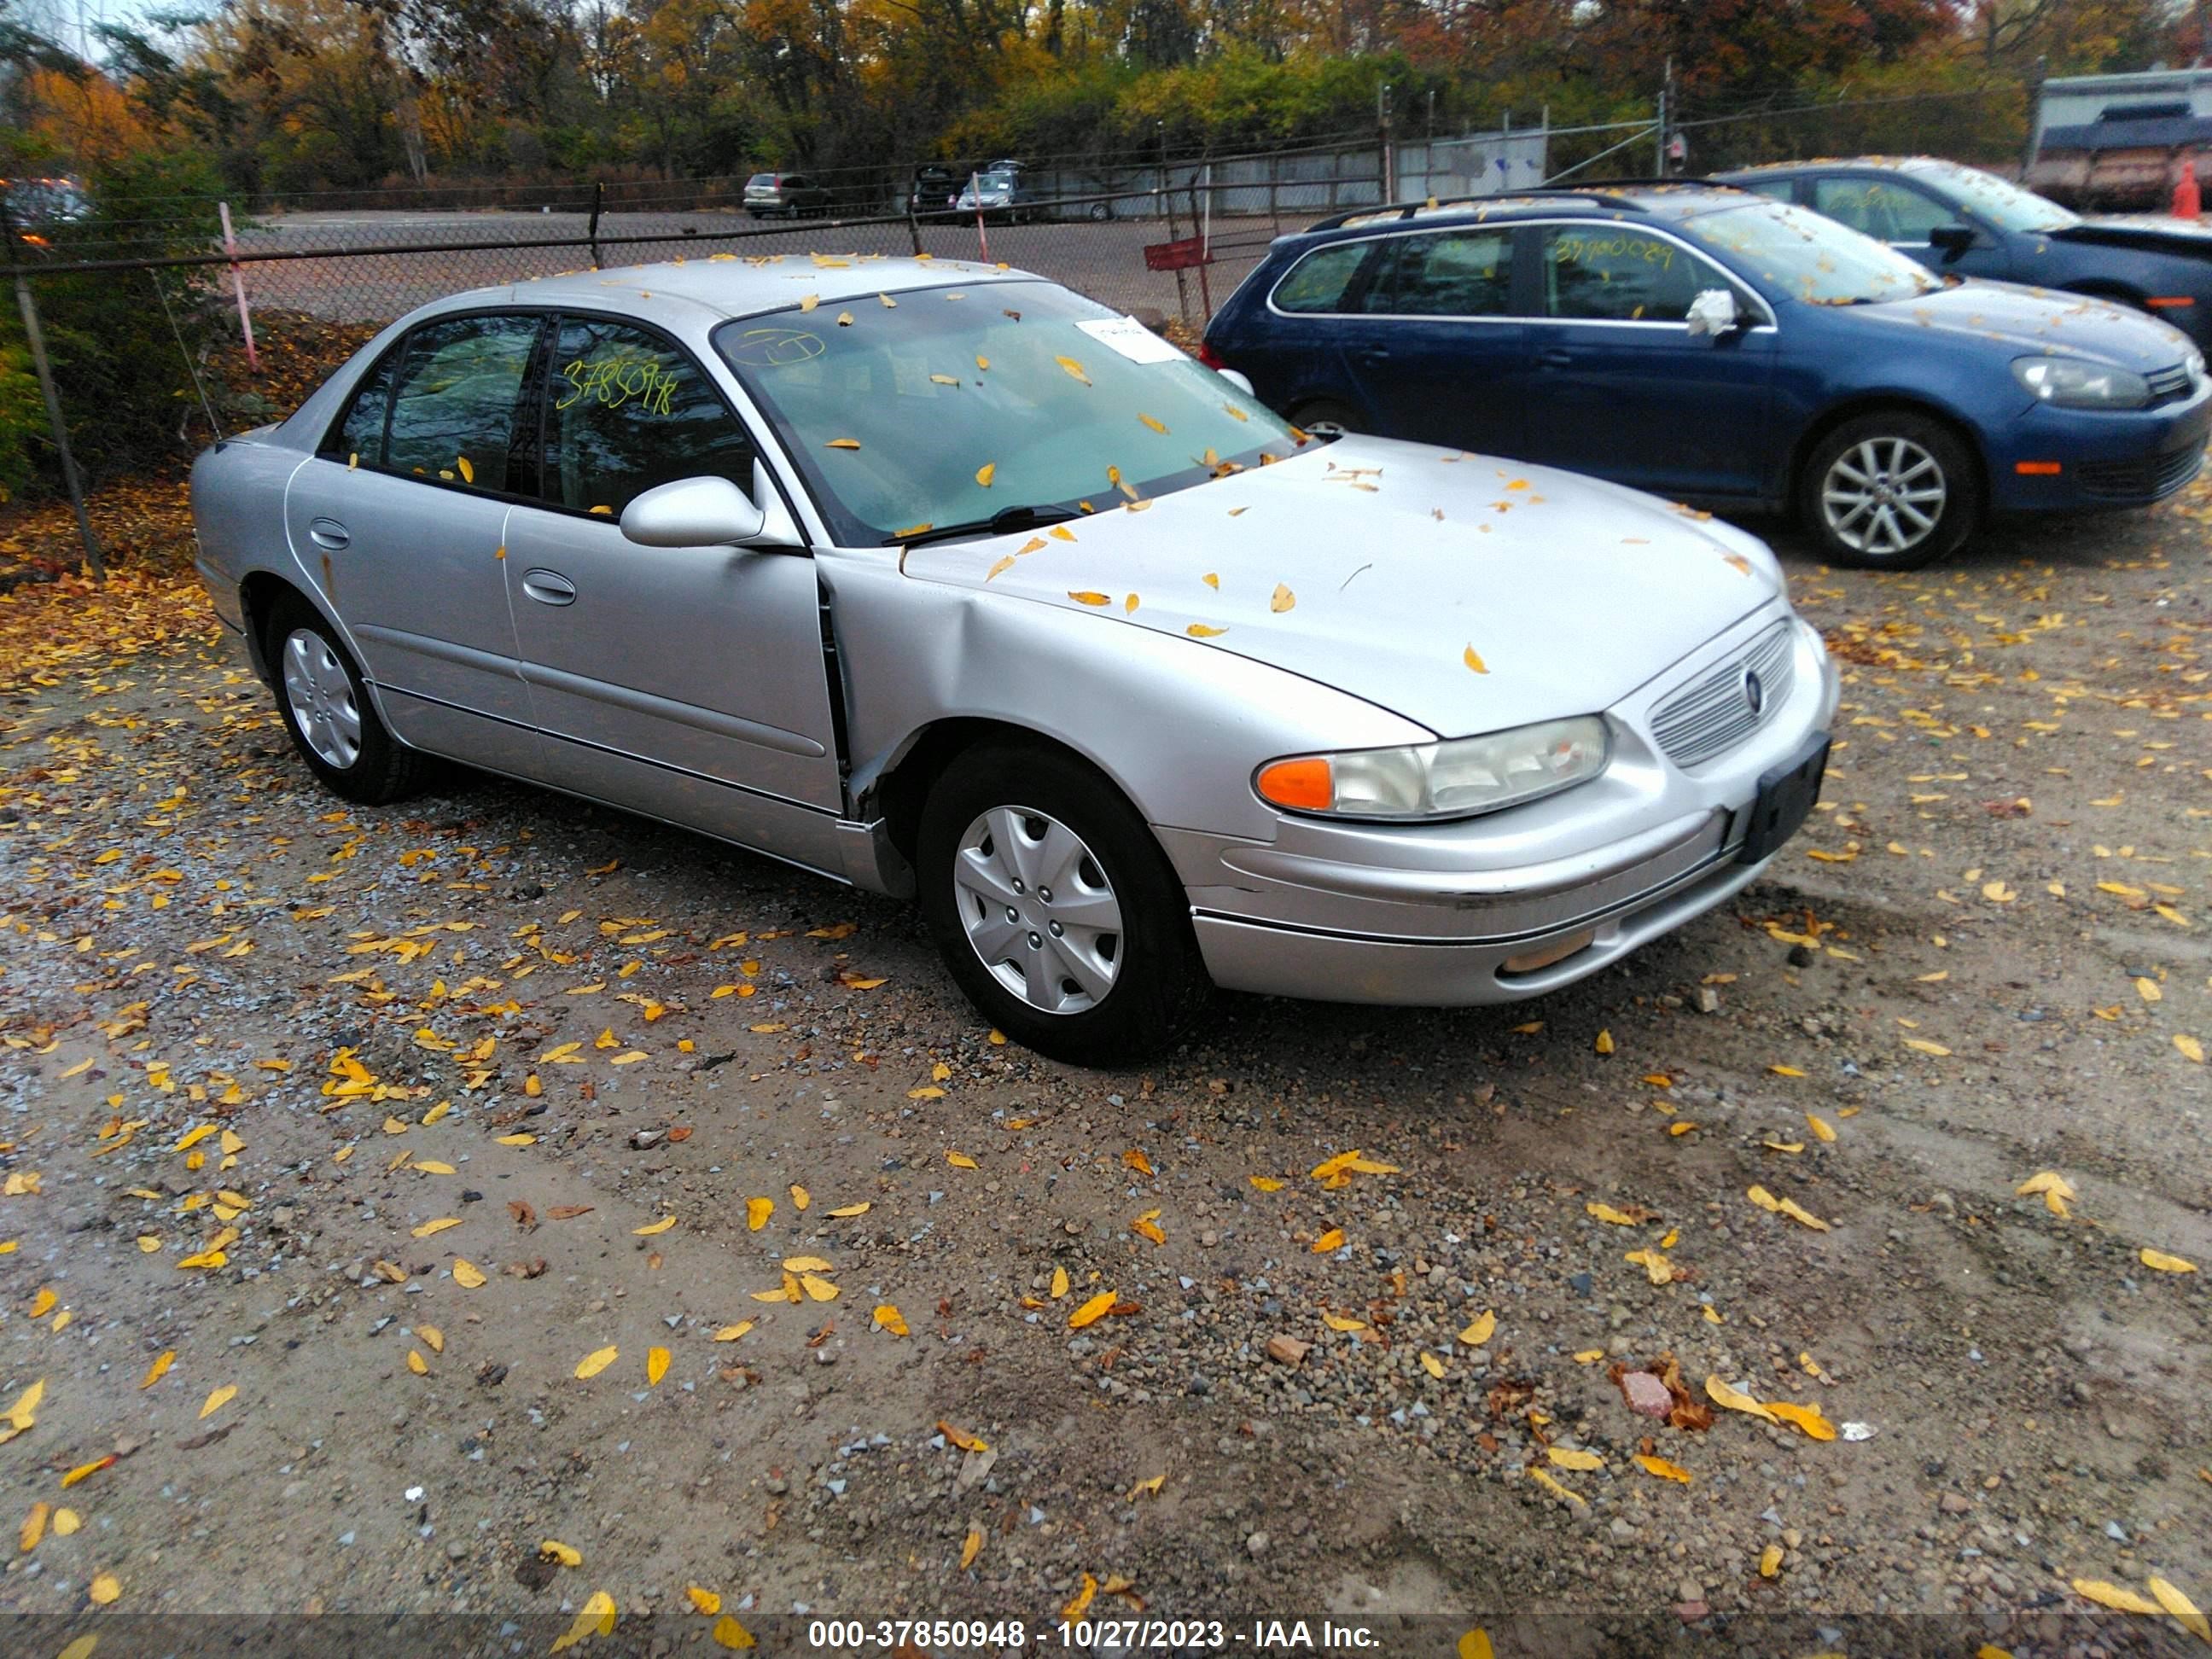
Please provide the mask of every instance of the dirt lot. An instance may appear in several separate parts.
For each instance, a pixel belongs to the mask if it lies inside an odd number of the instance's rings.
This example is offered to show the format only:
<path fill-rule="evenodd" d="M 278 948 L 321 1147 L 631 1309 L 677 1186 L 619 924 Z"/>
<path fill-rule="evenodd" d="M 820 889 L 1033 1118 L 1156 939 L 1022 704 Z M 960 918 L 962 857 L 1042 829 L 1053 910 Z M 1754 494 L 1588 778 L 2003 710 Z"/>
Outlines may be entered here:
<path fill-rule="evenodd" d="M 1048 1625 L 1086 1595 L 1091 1615 L 1407 1617 L 1391 1649 L 1601 1651 L 2057 1653 L 2197 1651 L 2176 1620 L 2090 1611 L 2075 1580 L 2212 1597 L 2212 1275 L 2151 1266 L 2212 1262 L 2212 493 L 2148 514 L 1998 533 L 1944 570 L 1881 579 L 1790 561 L 1799 602 L 1844 661 L 1838 755 L 1820 812 L 1759 886 L 1594 982 L 1517 1010 L 1411 1013 L 1220 999 L 1190 1043 L 1146 1073 L 1079 1073 L 998 1043 L 947 988 L 912 913 L 688 836 L 526 789 L 461 776 L 397 809 L 354 811 L 318 791 L 188 583 L 135 576 L 97 603 L 64 585 L 0 599 L 0 873 L 13 939 L 0 959 L 0 1406 L 15 1402 L 0 1512 L 31 1520 L 0 1581 L 15 1651 L 52 1653 L 79 1634 L 179 1651 L 173 1614 L 462 1614 L 463 1620 L 254 1626 L 276 1644 L 542 1652 L 604 1591 L 620 1622 L 583 1650 L 672 1651 L 715 1637 L 806 1646 L 805 1617 L 951 1614 Z M 1612 1373 L 1673 1359 L 1686 1386 L 1667 1421 L 1633 1414 Z M 1799 1425 L 1713 1403 L 1733 1389 L 1818 1410 Z"/>

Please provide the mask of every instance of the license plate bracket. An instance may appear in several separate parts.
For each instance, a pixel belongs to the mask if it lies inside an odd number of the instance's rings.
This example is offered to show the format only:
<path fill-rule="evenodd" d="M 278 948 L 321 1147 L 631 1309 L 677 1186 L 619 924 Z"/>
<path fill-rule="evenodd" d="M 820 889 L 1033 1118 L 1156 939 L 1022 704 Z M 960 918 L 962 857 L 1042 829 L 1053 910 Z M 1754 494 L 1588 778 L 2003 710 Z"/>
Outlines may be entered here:
<path fill-rule="evenodd" d="M 1813 733 L 1791 757 L 1760 776 L 1756 795 L 1747 812 L 1744 836 L 1736 855 L 1738 863 L 1757 864 L 1769 858 L 1793 836 L 1811 812 L 1819 796 L 1832 740 L 1826 732 Z"/>

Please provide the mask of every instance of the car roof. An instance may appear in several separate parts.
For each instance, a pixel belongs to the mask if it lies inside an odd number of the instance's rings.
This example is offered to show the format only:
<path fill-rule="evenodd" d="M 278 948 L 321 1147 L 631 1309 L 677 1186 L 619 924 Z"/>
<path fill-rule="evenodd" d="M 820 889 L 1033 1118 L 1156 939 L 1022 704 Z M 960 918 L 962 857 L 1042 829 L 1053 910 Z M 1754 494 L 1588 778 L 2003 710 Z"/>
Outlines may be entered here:
<path fill-rule="evenodd" d="M 1722 180 L 1619 180 L 1543 188 L 1493 196 L 1437 198 L 1354 210 L 1318 222 L 1301 234 L 1313 236 L 1397 223 L 1428 225 L 1511 220 L 1580 210 L 1595 217 L 1681 220 L 1705 211 L 1759 199 Z"/>
<path fill-rule="evenodd" d="M 1763 176 L 1779 176 L 1839 167 L 1856 167 L 1901 172 L 1925 172 L 1949 167 L 1969 166 L 1925 155 L 1903 156 L 1879 155 L 1855 156 L 1832 156 L 1762 164 L 1730 170 L 1713 175 L 1723 181 Z"/>
<path fill-rule="evenodd" d="M 459 294 L 436 303 L 437 310 L 476 308 L 495 304 L 569 305 L 597 310 L 614 307 L 645 319 L 672 320 L 701 307 L 723 318 L 781 309 L 811 295 L 825 306 L 921 289 L 1041 280 L 1027 271 L 973 261 L 849 253 L 748 255 L 719 252 L 667 263 L 574 271 Z"/>

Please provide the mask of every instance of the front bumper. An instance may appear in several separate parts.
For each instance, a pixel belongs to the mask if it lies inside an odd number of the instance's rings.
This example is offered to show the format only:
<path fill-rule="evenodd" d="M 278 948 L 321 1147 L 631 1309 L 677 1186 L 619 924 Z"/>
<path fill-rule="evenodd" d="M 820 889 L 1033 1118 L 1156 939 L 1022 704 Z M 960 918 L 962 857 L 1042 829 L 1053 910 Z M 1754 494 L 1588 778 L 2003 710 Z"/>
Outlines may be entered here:
<path fill-rule="evenodd" d="M 1776 619 L 1771 610 L 1752 617 L 1606 713 L 1615 732 L 1614 758 L 1603 776 L 1556 796 L 1486 818 L 1419 828 L 1341 824 L 1286 817 L 1271 843 L 1159 830 L 1190 895 L 1194 935 L 1212 978 L 1224 988 L 1322 1000 L 1416 1006 L 1461 1006 L 1516 1001 L 1587 976 L 1730 896 L 1757 878 L 1768 862 L 1737 860 L 1760 778 L 1829 726 L 1837 702 L 1837 676 L 1816 631 L 1793 620 L 1796 666 L 1789 694 L 1745 741 L 1686 769 L 1659 754 L 1650 737 L 1650 710 L 1736 653 Z"/>
<path fill-rule="evenodd" d="M 2034 404 L 1994 438 L 1989 458 L 1992 507 L 2002 512 L 2069 511 L 2147 505 L 2180 490 L 2196 477 L 2203 461 L 2208 434 L 2212 434 L 2212 380 L 2207 380 L 2190 398 L 2143 410 L 2103 411 Z M 2041 470 L 2055 464 L 2060 470 L 2020 471 L 2021 465 Z"/>

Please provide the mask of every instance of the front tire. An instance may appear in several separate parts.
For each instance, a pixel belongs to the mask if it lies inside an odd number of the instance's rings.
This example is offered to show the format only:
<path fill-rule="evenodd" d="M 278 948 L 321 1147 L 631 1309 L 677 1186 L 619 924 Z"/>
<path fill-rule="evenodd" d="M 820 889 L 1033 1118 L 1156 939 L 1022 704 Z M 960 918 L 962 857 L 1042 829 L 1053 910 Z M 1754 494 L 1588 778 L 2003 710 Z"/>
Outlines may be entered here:
<path fill-rule="evenodd" d="M 360 672 L 331 626 L 306 602 L 291 597 L 273 606 L 264 635 L 264 659 L 276 674 L 277 703 L 296 750 L 325 786 L 343 798 L 362 805 L 383 805 L 415 792 L 428 772 L 427 758 L 396 742 L 384 726 L 368 695 Z"/>
<path fill-rule="evenodd" d="M 1872 568 L 1919 568 L 1955 550 L 1972 534 L 1983 515 L 1979 480 L 1973 456 L 1960 438 L 1941 422 L 1907 410 L 1880 410 L 1849 420 L 1823 438 L 1808 458 L 1798 482 L 1801 517 L 1832 563 Z"/>
<path fill-rule="evenodd" d="M 1014 1041 L 1054 1058 L 1087 1066 L 1133 1062 L 1165 1046 L 1205 988 L 1182 888 L 1143 819 L 1103 777 L 1073 757 L 1040 744 L 1006 743 L 979 747 L 959 757 L 942 774 L 925 802 L 918 836 L 918 872 L 922 914 L 952 975 L 982 1014 Z"/>
<path fill-rule="evenodd" d="M 1287 417 L 1294 427 L 1318 436 L 1336 436 L 1358 430 L 1364 423 L 1349 405 L 1334 400 L 1322 399 L 1302 404 Z"/>

